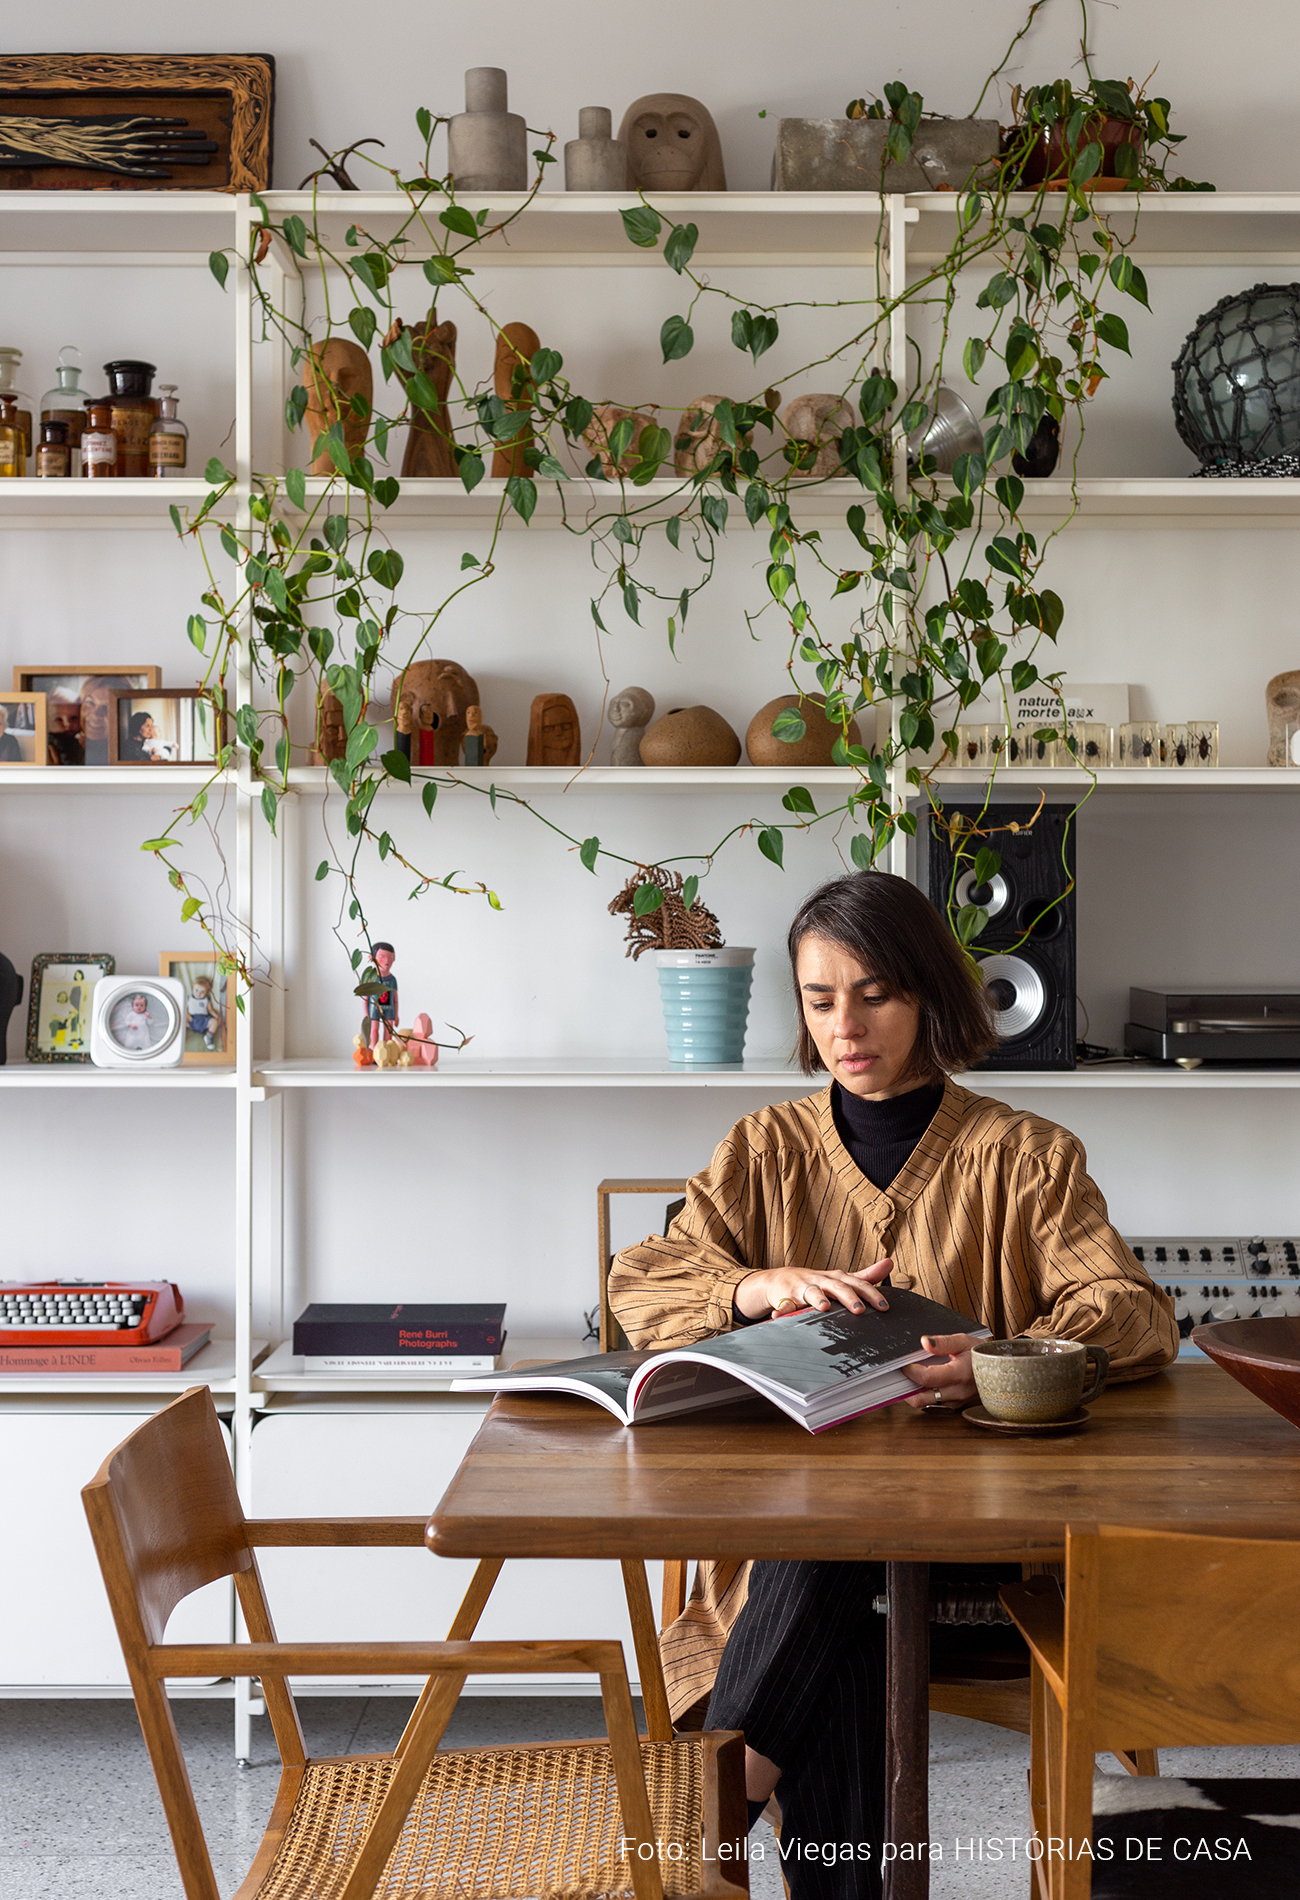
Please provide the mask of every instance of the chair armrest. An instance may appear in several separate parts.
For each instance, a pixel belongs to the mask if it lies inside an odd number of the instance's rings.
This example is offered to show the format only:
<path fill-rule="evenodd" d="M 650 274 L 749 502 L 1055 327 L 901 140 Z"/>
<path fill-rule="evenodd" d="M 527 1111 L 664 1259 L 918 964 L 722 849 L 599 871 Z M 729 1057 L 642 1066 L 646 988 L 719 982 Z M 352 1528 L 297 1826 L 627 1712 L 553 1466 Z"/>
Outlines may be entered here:
<path fill-rule="evenodd" d="M 151 1673 L 157 1677 L 394 1674 L 427 1676 L 435 1674 L 540 1673 L 574 1670 L 600 1675 L 612 1672 L 627 1676 L 622 1647 L 619 1641 L 575 1642 L 280 1643 L 152 1645 L 148 1652 Z"/>
<path fill-rule="evenodd" d="M 999 1591 L 1000 1599 L 1027 1643 L 1034 1659 L 1059 1699 L 1064 1695 L 1065 1608 L 1059 1584 L 1054 1578 L 1039 1576 L 1024 1582 L 1005 1585 Z"/>
<path fill-rule="evenodd" d="M 427 1517 L 393 1517 L 389 1518 L 275 1518 L 246 1520 L 247 1543 L 254 1547 L 310 1547 L 343 1546 L 381 1547 L 398 1546 L 423 1547 Z"/>

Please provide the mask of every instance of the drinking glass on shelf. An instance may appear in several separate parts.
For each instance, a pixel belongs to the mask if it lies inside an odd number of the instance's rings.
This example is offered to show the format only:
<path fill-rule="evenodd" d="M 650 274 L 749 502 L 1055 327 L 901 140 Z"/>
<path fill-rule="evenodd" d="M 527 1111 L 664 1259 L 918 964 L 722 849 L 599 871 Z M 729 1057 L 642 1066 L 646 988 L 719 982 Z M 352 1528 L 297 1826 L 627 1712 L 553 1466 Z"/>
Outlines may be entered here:
<path fill-rule="evenodd" d="M 1158 768 L 1164 763 L 1163 735 L 1159 723 L 1151 721 L 1128 721 L 1121 725 L 1119 735 L 1119 763 L 1121 767 Z"/>
<path fill-rule="evenodd" d="M 1062 763 L 1077 763 L 1092 771 L 1112 764 L 1113 736 L 1111 727 L 1103 722 L 1079 721 L 1068 727 L 1062 746 Z"/>
<path fill-rule="evenodd" d="M 1217 721 L 1189 721 L 1186 726 L 1189 756 L 1188 762 L 1192 767 L 1215 768 L 1218 764 L 1219 730 Z"/>
<path fill-rule="evenodd" d="M 1164 730 L 1165 754 L 1166 763 L 1172 767 L 1181 768 L 1193 763 L 1190 750 L 1189 729 L 1186 724 L 1167 724 Z"/>

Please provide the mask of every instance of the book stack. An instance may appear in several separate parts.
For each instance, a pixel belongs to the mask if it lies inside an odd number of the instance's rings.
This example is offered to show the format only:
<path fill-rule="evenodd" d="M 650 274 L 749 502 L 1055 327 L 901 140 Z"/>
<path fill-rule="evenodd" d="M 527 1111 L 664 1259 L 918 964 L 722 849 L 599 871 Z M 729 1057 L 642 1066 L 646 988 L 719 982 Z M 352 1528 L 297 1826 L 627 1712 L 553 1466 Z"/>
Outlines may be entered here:
<path fill-rule="evenodd" d="M 213 1325 L 197 1323 L 176 1325 L 158 1340 L 138 1345 L 0 1345 L 0 1373 L 40 1374 L 55 1373 L 80 1375 L 169 1373 L 182 1371 L 209 1341 Z"/>
<path fill-rule="evenodd" d="M 505 1304 L 312 1304 L 305 1308 L 293 1325 L 293 1349 L 308 1373 L 468 1376 L 497 1370 L 505 1338 Z"/>

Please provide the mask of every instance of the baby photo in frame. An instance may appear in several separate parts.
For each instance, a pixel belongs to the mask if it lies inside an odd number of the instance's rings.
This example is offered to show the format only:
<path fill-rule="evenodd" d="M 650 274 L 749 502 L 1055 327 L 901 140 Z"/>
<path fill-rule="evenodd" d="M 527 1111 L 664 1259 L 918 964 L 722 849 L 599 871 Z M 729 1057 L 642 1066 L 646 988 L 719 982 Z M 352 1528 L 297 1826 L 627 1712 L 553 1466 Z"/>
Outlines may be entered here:
<path fill-rule="evenodd" d="M 0 693 L 0 769 L 11 766 L 43 766 L 47 763 L 46 698 L 44 692 L 25 690 Z"/>
<path fill-rule="evenodd" d="M 222 970 L 220 960 L 213 951 L 160 952 L 158 974 L 178 980 L 184 991 L 184 1047 L 180 1065 L 231 1065 L 235 1058 L 237 1016 L 233 973 Z"/>
<path fill-rule="evenodd" d="M 218 712 L 211 694 L 197 688 L 112 691 L 109 742 L 109 764 L 162 767 L 195 764 L 216 766 L 222 748 L 224 716 Z"/>
<path fill-rule="evenodd" d="M 160 666 L 59 666 L 37 664 L 13 667 L 14 691 L 45 694 L 47 719 L 46 762 L 54 766 L 108 765 L 111 697 L 113 690 L 157 688 L 161 685 Z"/>
<path fill-rule="evenodd" d="M 90 1063 L 91 1002 L 95 985 L 101 978 L 115 974 L 115 957 L 109 953 L 58 952 L 37 954 L 32 963 L 25 1059 L 30 1063 Z"/>

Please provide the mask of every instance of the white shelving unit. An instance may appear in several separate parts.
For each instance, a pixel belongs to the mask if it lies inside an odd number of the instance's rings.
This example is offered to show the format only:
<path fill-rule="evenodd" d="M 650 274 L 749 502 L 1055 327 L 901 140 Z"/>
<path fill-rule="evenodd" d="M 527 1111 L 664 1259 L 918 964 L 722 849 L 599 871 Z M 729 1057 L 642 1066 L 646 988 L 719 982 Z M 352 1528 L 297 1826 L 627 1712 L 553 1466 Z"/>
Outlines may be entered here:
<path fill-rule="evenodd" d="M 79 1067 L 10 1066 L 0 1070 L 0 1099 L 23 1090 L 89 1093 L 163 1090 L 178 1115 L 186 1092 L 228 1102 L 233 1138 L 232 1337 L 214 1342 L 191 1370 L 132 1382 L 131 1396 L 145 1402 L 205 1378 L 230 1414 L 236 1476 L 249 1507 L 261 1510 L 251 1435 L 258 1417 L 298 1418 L 387 1394 L 436 1422 L 478 1417 L 438 1380 L 372 1383 L 308 1377 L 283 1339 L 257 1340 L 253 1325 L 254 1141 L 283 1162 L 281 1098 L 307 1091 L 367 1091 L 387 1102 L 401 1089 L 426 1100 L 437 1091 L 726 1090 L 737 1104 L 812 1086 L 780 1056 L 698 1074 L 650 1057 L 445 1058 L 438 1073 L 359 1072 L 337 1059 L 296 1057 L 285 1047 L 283 892 L 287 852 L 308 852 L 306 816 L 282 828 L 289 842 L 257 833 L 270 873 L 255 879 L 253 829 L 259 789 L 242 754 L 222 788 L 234 805 L 231 908 L 268 957 L 273 989 L 251 996 L 233 1069 L 129 1076 Z M 0 193 L 0 264 L 18 267 L 197 268 L 212 250 L 230 247 L 229 308 L 235 429 L 222 453 L 237 477 L 225 509 L 237 529 L 251 526 L 257 387 L 250 287 L 243 264 L 258 217 L 249 199 L 196 194 Z M 942 255 L 956 210 L 951 194 L 882 201 L 869 195 L 732 193 L 658 200 L 666 221 L 688 217 L 700 227 L 697 265 L 874 270 L 882 217 L 891 285 Z M 1126 478 L 1031 484 L 1031 518 L 1115 527 L 1300 527 L 1300 483 Z M 1300 263 L 1300 195 L 1218 194 L 1144 202 L 1137 255 L 1145 264 L 1294 270 Z M 451 774 L 458 799 L 496 787 L 531 798 L 718 798 L 751 791 L 769 800 L 793 781 L 834 795 L 853 781 L 840 769 L 568 770 L 508 765 Z M 663 269 L 661 257 L 626 242 L 615 195 L 542 197 L 481 261 L 515 269 Z M 201 479 L 165 483 L 11 481 L 0 484 L 0 528 L 170 528 L 167 504 L 195 504 L 209 491 Z M 1172 1098 L 1300 1089 L 1300 1072 L 1103 1069 L 996 1076 L 998 1089 L 1048 1091 L 1063 1102 L 1078 1090 Z M 1236 766 L 1210 771 L 1103 771 L 1095 794 L 1190 799 L 1195 810 L 1211 792 L 1300 794 L 1300 773 Z M 7 794 L 123 798 L 160 793 L 160 775 L 109 767 L 77 770 L 12 768 L 0 773 L 0 815 Z M 393 516 L 404 525 L 451 530 L 497 515 L 504 485 L 488 478 L 469 496 L 457 482 L 406 481 Z M 619 487 L 580 479 L 542 487 L 532 533 L 556 528 L 563 517 L 622 508 Z M 354 221 L 381 236 L 395 229 L 404 208 L 392 197 L 324 192 L 313 202 L 339 240 Z M 106 1379 L 0 1381 L 0 1398 L 123 1399 L 121 1381 Z M 1003 770 L 1000 790 L 1074 798 L 1090 788 L 1084 772 Z M 804 512 L 830 519 L 863 494 L 856 484 L 835 480 L 809 489 Z M 289 782 L 301 815 L 319 806 L 329 787 L 323 769 L 294 768 Z M 274 217 L 311 208 L 311 194 L 267 193 Z M 664 480 L 628 493 L 635 505 L 667 501 L 679 484 Z M 237 1751 L 247 1755 L 250 1702 L 236 1695 Z M 207 774 L 179 768 L 164 782 L 186 796 Z M 982 785 L 981 774 L 951 769 L 938 777 L 947 788 Z M 499 213 L 514 208 L 508 194 L 465 201 Z M 232 688 L 240 702 L 252 696 L 246 662 Z M 908 343 L 901 317 L 890 340 L 896 356 Z M 530 1342 L 545 1353 L 574 1348 L 575 1341 Z M 891 868 L 906 870 L 906 843 L 900 839 Z M 732 509 L 734 535 L 746 532 L 739 508 Z M 409 798 L 409 789 L 389 786 L 384 797 Z M 1105 216 L 1128 215 L 1108 199 Z M 408 257 L 426 254 L 416 236 Z M 272 892 L 265 914 L 254 900 Z"/>

